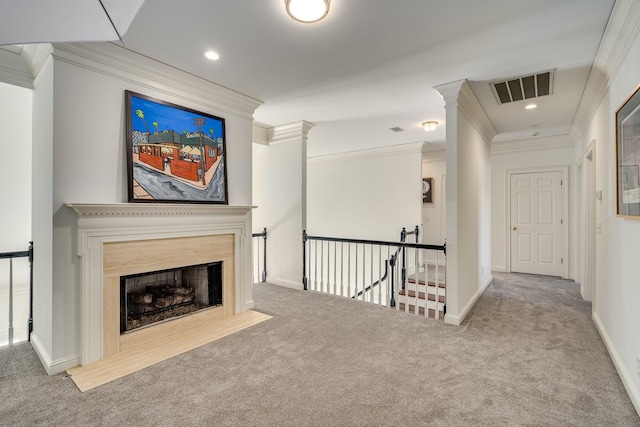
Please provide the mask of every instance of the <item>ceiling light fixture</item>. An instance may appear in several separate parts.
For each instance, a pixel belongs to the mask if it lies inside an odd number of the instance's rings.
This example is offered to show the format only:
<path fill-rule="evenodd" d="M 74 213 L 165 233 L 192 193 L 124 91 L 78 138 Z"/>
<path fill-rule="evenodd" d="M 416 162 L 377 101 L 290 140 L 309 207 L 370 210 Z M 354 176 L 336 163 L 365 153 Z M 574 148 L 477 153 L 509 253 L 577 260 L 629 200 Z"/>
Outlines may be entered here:
<path fill-rule="evenodd" d="M 320 21 L 328 15 L 330 0 L 285 0 L 286 10 L 289 15 L 295 20 L 304 23 L 312 23 Z"/>
<path fill-rule="evenodd" d="M 208 51 L 205 53 L 205 57 L 211 60 L 217 60 L 220 58 L 219 54 L 213 51 Z"/>
<path fill-rule="evenodd" d="M 422 122 L 422 126 L 426 132 L 433 132 L 436 128 L 438 124 L 438 122 L 434 121 L 428 121 L 423 123 Z"/>
<path fill-rule="evenodd" d="M 537 108 L 537 105 L 535 104 L 529 104 L 525 106 L 525 109 L 529 110 Z"/>

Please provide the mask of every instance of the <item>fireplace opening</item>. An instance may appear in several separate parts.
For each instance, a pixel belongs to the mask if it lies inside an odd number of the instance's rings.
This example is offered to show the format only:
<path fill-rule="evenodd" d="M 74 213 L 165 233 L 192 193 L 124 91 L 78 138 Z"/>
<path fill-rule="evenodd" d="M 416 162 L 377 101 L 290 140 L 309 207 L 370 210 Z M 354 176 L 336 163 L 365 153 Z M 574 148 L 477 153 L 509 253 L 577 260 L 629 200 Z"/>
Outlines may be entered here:
<path fill-rule="evenodd" d="M 179 317 L 222 304 L 222 262 L 212 263 L 130 275 L 120 277 L 120 330 L 121 334 L 154 324 Z"/>

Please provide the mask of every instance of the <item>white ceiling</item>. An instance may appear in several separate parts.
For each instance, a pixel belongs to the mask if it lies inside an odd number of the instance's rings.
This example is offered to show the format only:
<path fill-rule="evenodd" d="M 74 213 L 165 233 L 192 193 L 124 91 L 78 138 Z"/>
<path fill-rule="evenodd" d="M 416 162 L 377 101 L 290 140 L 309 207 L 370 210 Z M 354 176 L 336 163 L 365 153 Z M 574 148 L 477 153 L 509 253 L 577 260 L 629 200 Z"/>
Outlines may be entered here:
<path fill-rule="evenodd" d="M 419 128 L 422 121 L 435 120 L 443 124 L 445 119 L 444 102 L 432 87 L 461 79 L 468 80 L 498 133 L 493 142 L 529 138 L 534 130 L 540 137 L 567 134 L 572 123 L 593 61 L 615 0 L 332 0 L 329 16 L 318 24 L 302 24 L 292 20 L 286 13 L 283 0 L 153 0 L 144 2 L 123 38 L 127 48 L 263 101 L 254 116 L 257 122 L 272 126 L 305 120 L 317 125 L 309 134 L 309 155 L 313 156 L 421 141 L 441 145 L 445 138 L 443 125 L 430 135 Z M 538 109 L 524 111 L 525 101 L 499 106 L 488 82 L 555 69 L 553 95 L 537 99 Z M 47 11 L 50 17 L 56 12 L 83 20 L 82 10 Z M 222 58 L 216 62 L 207 61 L 202 54 L 209 49 L 215 49 Z M 400 133 L 389 131 L 395 125 L 407 130 Z M 7 3 L 21 3 L 0 0 L 3 9 Z M 31 41 L 16 39 L 10 43 L 22 43 Z M 0 29 L 0 45 L 5 40 Z M 21 1 L 44 4 L 35 0 Z"/>

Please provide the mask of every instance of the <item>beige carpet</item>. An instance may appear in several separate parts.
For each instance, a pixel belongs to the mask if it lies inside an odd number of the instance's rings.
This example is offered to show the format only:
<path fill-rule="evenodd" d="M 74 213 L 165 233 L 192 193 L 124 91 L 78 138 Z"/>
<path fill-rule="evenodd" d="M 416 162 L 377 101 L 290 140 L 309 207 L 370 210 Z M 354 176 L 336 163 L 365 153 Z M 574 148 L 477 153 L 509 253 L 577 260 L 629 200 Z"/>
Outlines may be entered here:
<path fill-rule="evenodd" d="M 272 319 L 83 393 L 61 375 L 47 377 L 29 345 L 0 350 L 0 424 L 15 426 L 49 425 L 64 426 L 173 426 L 177 425 L 228 426 L 345 426 L 349 425 L 510 426 L 640 426 L 640 421 L 590 318 L 590 305 L 581 299 L 575 282 L 533 276 L 498 274 L 461 328 L 355 301 L 264 284 L 254 286 L 256 310 L 272 315 Z"/>

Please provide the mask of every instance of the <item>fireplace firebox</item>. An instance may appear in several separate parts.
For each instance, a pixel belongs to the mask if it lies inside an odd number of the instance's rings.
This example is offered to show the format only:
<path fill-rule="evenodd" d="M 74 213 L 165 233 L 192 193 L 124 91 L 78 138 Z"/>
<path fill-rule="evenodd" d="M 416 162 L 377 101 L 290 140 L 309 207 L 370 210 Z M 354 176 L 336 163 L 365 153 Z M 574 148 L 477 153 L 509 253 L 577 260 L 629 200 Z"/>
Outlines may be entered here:
<path fill-rule="evenodd" d="M 121 334 L 129 332 L 161 322 L 169 320 L 222 304 L 222 261 L 206 264 L 189 266 L 172 269 L 129 275 L 120 277 L 120 330 Z"/>

